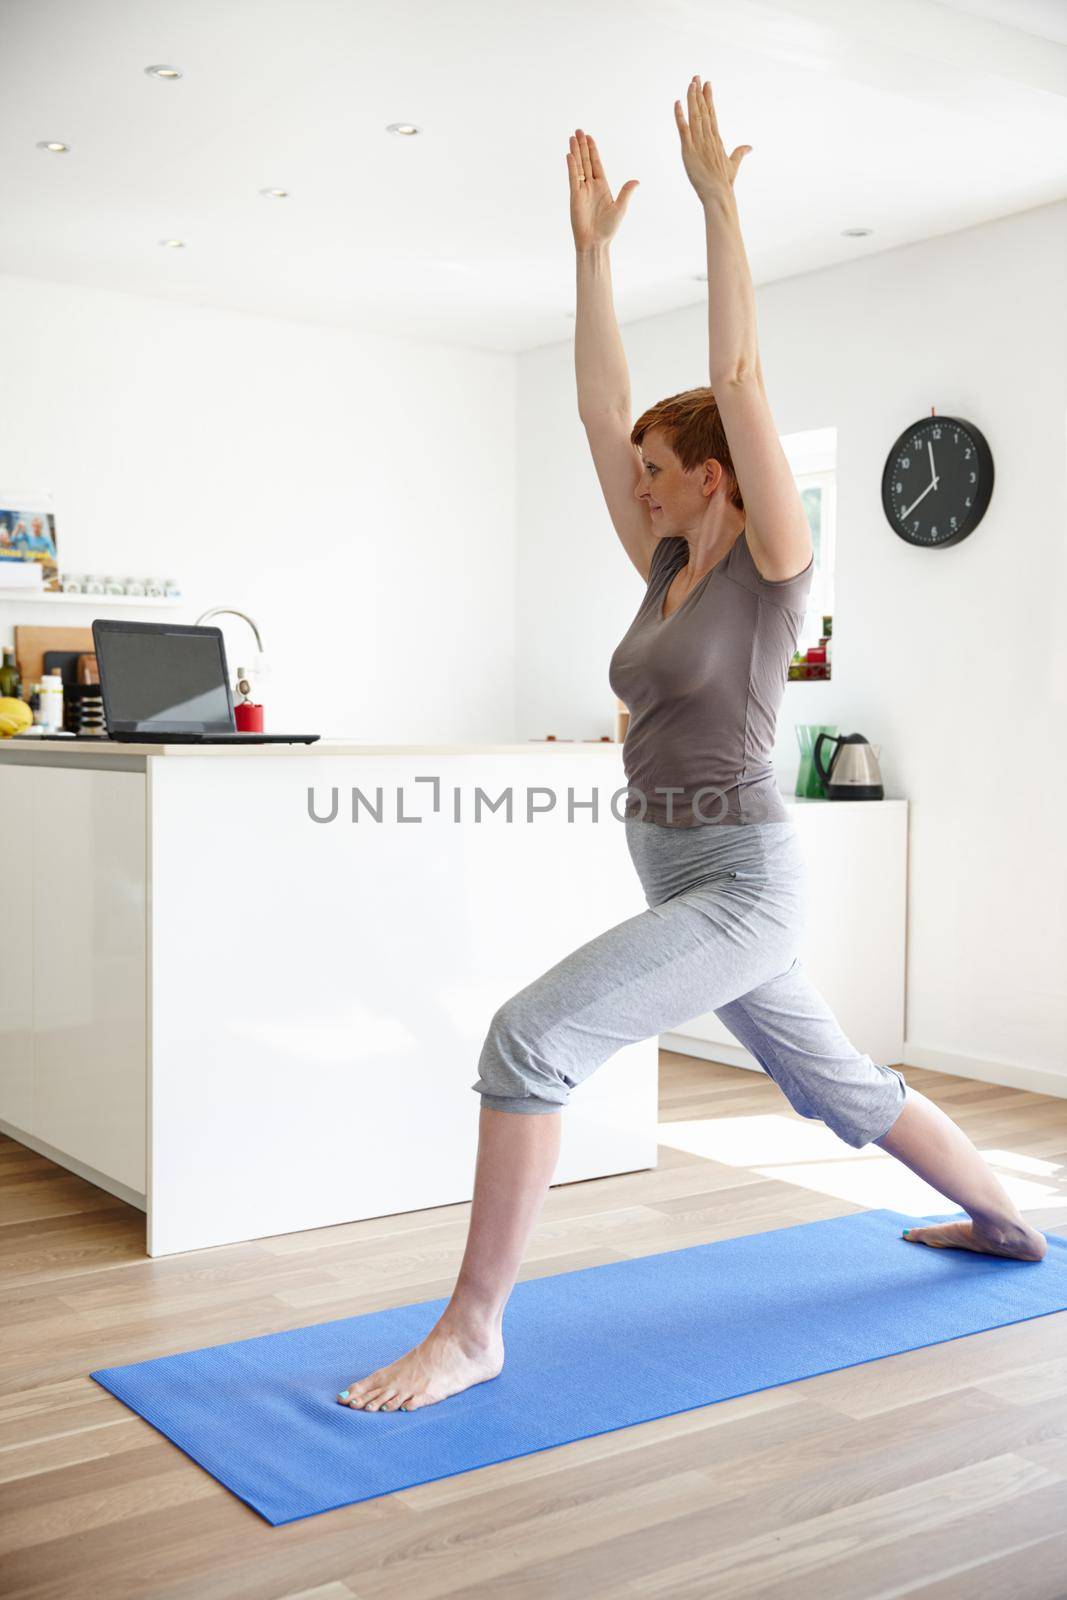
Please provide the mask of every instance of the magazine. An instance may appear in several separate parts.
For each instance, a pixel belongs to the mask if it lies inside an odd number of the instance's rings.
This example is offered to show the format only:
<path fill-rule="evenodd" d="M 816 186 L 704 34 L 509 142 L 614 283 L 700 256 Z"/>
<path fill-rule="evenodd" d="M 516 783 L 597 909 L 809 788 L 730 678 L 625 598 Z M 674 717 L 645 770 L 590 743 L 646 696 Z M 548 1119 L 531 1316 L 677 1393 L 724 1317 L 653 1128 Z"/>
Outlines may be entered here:
<path fill-rule="evenodd" d="M 57 591 L 60 587 L 55 519 L 50 495 L 38 493 L 0 491 L 0 587 L 38 588 Z"/>

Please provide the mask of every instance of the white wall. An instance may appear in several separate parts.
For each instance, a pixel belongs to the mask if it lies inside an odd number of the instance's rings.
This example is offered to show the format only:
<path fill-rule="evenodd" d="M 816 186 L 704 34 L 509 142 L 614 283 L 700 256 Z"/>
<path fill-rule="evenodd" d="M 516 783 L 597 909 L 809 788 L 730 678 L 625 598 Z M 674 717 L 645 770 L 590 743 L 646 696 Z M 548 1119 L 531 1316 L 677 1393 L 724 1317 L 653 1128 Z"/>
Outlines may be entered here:
<path fill-rule="evenodd" d="M 259 625 L 272 672 L 261 688 L 268 729 L 391 742 L 507 741 L 514 737 L 514 647 L 515 361 L 507 355 L 390 338 L 11 276 L 0 276 L 0 489 L 41 489 L 54 495 L 61 569 L 177 577 L 187 601 L 177 610 L 115 610 L 115 616 L 191 623 L 208 606 L 225 604 L 249 613 Z M 81 605 L 0 601 L 0 643 L 11 644 L 13 625 L 84 626 L 108 611 L 100 599 Z M 240 619 L 221 617 L 230 667 L 246 663 L 255 639 Z"/>
<path fill-rule="evenodd" d="M 1067 1094 L 1067 472 L 1067 301 L 1063 294 L 1067 203 L 1060 203 L 764 287 L 757 294 L 761 357 L 778 432 L 837 427 L 838 505 L 833 680 L 787 686 L 775 754 L 780 785 L 791 791 L 798 766 L 794 723 L 830 722 L 881 745 L 886 793 L 911 801 L 907 1036 L 909 1062 Z M 640 602 L 642 586 L 608 519 L 576 409 L 571 341 L 524 354 L 519 361 L 518 565 L 519 738 L 549 732 L 582 738 L 610 731 L 613 702 L 606 675 L 610 656 Z M 991 444 L 997 477 L 990 509 L 972 537 L 946 551 L 912 550 L 892 532 L 880 507 L 880 480 L 885 457 L 899 433 L 931 408 L 976 422 Z M 706 308 L 697 306 L 624 326 L 635 416 L 660 397 L 707 382 Z M 624 239 L 613 261 L 616 287 L 627 272 Z"/>
<path fill-rule="evenodd" d="M 188 622 L 213 603 L 240 606 L 259 621 L 276 676 L 264 694 L 269 725 L 389 742 L 594 737 L 613 729 L 607 663 L 643 592 L 608 520 L 576 410 L 571 340 L 514 358 L 6 276 L 0 278 L 0 486 L 50 488 L 56 500 L 63 566 L 177 574 L 189 599 L 182 610 L 120 613 Z M 837 427 L 838 505 L 834 680 L 787 686 L 775 759 L 787 792 L 796 778 L 795 722 L 829 721 L 881 745 L 887 792 L 912 802 L 906 1060 L 1048 1092 L 1067 1093 L 1067 846 L 1060 811 L 1067 788 L 1067 527 L 1065 309 L 1060 280 L 1067 239 L 1065 202 L 763 288 L 757 293 L 762 360 L 779 432 Z M 891 532 L 879 505 L 881 467 L 893 439 L 931 406 L 974 420 L 990 440 L 998 476 L 990 509 L 974 536 L 946 552 L 913 551 Z M 624 327 L 636 412 L 665 395 L 706 381 L 707 322 L 700 305 Z M 15 620 L 73 625 L 102 608 L 0 604 L 0 641 Z M 243 623 L 221 618 L 233 666 L 250 640 Z"/>

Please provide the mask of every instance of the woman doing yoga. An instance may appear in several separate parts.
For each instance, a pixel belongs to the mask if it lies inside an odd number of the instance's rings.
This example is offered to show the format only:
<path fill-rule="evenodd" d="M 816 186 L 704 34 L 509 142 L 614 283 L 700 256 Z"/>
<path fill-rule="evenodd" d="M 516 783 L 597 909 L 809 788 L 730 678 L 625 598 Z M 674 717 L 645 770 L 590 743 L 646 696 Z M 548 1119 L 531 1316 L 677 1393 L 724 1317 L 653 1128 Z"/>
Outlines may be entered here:
<path fill-rule="evenodd" d="M 757 351 L 755 301 L 732 186 L 749 146 L 725 153 L 708 84 L 695 76 L 675 110 L 683 164 L 704 209 L 708 260 L 710 385 L 663 400 L 631 426 L 628 373 L 612 305 L 608 248 L 636 185 L 632 179 L 613 201 L 594 140 L 579 129 L 569 143 L 570 212 L 577 253 L 576 363 L 579 409 L 612 519 L 627 555 L 645 583 L 645 596 L 610 662 L 610 682 L 631 711 L 623 754 L 628 784 L 625 837 L 649 907 L 583 944 L 502 1004 L 490 1022 L 473 1088 L 481 1097 L 478 1152 L 467 1246 L 449 1304 L 421 1344 L 341 1391 L 339 1402 L 367 1411 L 420 1409 L 497 1375 L 503 1367 L 502 1316 L 557 1163 L 562 1108 L 578 1085 L 619 1049 L 713 1009 L 780 1087 L 798 1114 L 822 1121 L 855 1149 L 876 1143 L 961 1207 L 973 1220 L 910 1229 L 911 1241 L 1039 1261 L 1048 1249 L 1044 1237 L 1027 1223 L 973 1144 L 939 1107 L 851 1044 L 796 957 L 804 921 L 805 873 L 798 837 L 775 786 L 770 760 L 778 711 L 813 575 L 813 550 L 806 516 L 772 419 Z"/>

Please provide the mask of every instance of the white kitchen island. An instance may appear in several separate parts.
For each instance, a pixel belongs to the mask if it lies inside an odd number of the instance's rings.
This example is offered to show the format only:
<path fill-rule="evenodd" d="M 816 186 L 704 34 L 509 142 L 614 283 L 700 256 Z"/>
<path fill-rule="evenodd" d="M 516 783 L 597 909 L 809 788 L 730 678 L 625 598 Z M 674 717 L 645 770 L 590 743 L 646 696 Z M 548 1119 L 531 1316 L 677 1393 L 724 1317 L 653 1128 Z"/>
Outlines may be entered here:
<path fill-rule="evenodd" d="M 3 888 L 6 959 L 0 970 L 0 1130 L 147 1212 L 147 1253 L 156 1256 L 471 1199 L 480 1097 L 472 1090 L 481 1044 L 495 1008 L 572 948 L 646 906 L 610 796 L 625 785 L 618 744 L 533 742 L 510 746 L 363 746 L 333 739 L 305 745 L 102 744 L 0 740 L 0 810 L 6 843 Z M 622 1050 L 581 1091 L 565 1118 L 557 1184 L 655 1166 L 658 1042 L 653 1038 Z"/>
<path fill-rule="evenodd" d="M 0 816 L 4 831 L 4 960 L 0 965 L 0 1130 L 147 1212 L 146 1251 L 155 1256 L 470 1200 L 480 1101 L 472 1086 L 482 1041 L 495 1008 L 579 944 L 646 907 L 621 825 L 625 783 L 619 744 L 534 742 L 499 746 L 367 746 L 336 740 L 290 746 L 102 744 L 0 739 Z M 885 1062 L 899 1062 L 902 1044 L 907 802 L 790 802 L 809 859 L 814 907 L 804 959 L 857 1043 Z M 656 1166 L 659 1041 L 655 1037 L 621 1050 L 577 1090 L 564 1116 L 557 1184 Z M 754 1066 L 711 1015 L 662 1041 L 686 1052 Z"/>

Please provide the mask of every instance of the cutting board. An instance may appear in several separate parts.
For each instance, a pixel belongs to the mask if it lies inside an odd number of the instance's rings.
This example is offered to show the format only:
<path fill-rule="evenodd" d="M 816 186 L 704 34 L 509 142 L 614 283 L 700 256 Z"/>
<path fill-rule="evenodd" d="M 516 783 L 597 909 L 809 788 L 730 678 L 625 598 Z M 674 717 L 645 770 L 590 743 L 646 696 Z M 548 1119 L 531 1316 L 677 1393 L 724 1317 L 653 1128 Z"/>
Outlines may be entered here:
<path fill-rule="evenodd" d="M 44 652 L 43 669 L 45 675 L 59 670 L 65 691 L 69 689 L 76 689 L 82 684 L 97 686 L 99 681 L 95 654 L 76 651 L 48 649 Z M 79 663 L 83 664 L 79 676 Z"/>
<path fill-rule="evenodd" d="M 16 662 L 22 682 L 22 696 L 28 700 L 33 686 L 44 673 L 43 657 L 46 650 L 78 651 L 92 653 L 95 649 L 91 627 L 68 627 L 24 626 L 16 625 L 14 629 Z"/>

